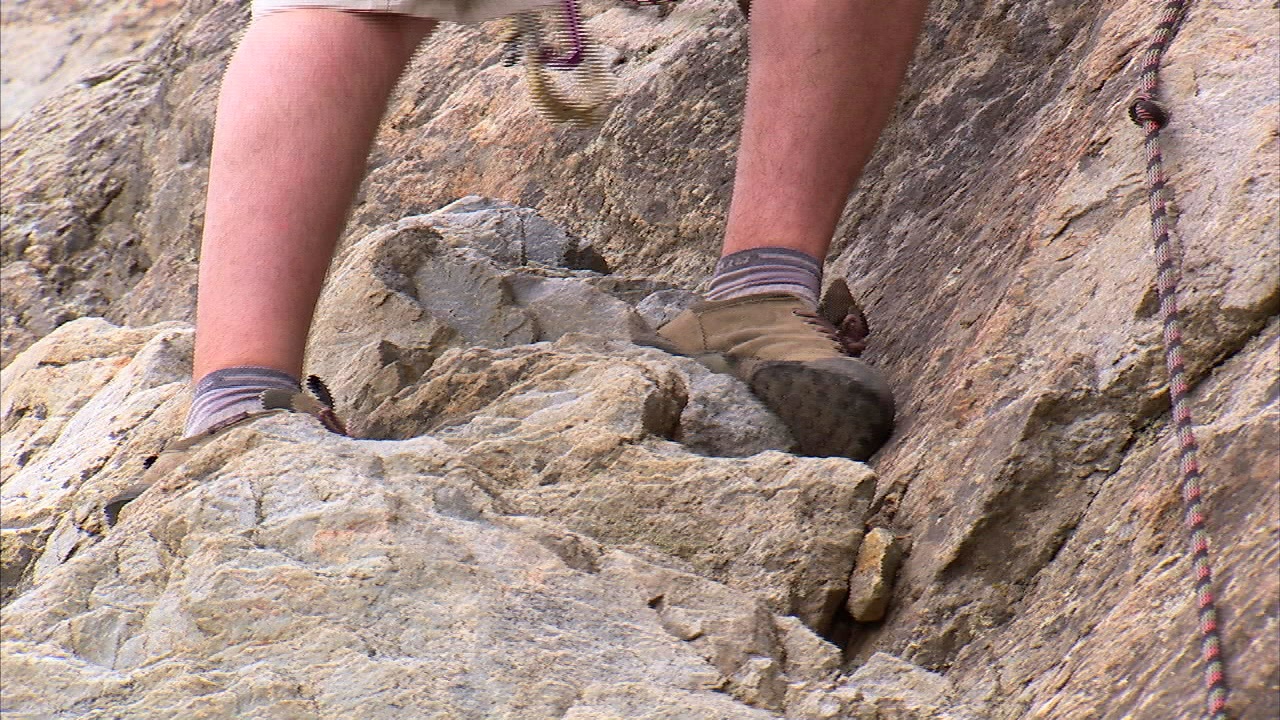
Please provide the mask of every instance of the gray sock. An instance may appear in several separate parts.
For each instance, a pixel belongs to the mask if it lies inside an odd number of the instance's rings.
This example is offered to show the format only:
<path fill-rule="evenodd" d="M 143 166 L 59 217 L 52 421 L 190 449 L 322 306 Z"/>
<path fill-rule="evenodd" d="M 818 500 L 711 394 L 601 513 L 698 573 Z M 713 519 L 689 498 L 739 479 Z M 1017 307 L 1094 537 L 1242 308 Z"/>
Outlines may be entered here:
<path fill-rule="evenodd" d="M 768 293 L 788 293 L 803 298 L 815 307 L 818 305 L 822 274 L 822 262 L 810 255 L 793 249 L 778 247 L 767 247 L 739 251 L 724 257 L 718 262 L 706 298 L 710 300 L 722 300 Z"/>
<path fill-rule="evenodd" d="M 211 427 L 242 413 L 262 409 L 260 397 L 263 392 L 270 389 L 282 389 L 296 392 L 300 390 L 299 380 L 285 372 L 265 367 L 243 366 L 218 370 L 205 375 L 196 385 L 193 400 L 185 423 L 184 436 L 188 437 L 199 434 Z"/>

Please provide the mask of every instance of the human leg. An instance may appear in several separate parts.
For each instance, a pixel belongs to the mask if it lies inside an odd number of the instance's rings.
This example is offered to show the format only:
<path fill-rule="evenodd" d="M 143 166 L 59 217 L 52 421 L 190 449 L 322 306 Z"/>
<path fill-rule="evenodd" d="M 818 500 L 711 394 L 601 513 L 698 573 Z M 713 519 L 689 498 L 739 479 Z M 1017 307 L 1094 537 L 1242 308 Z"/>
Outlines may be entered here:
<path fill-rule="evenodd" d="M 292 9 L 255 18 L 235 54 L 223 81 L 216 122 L 200 267 L 194 375 L 198 382 L 183 434 L 191 437 L 261 409 L 264 391 L 298 391 L 304 348 L 316 302 L 389 94 L 417 45 L 431 30 L 435 21 L 392 15 Z"/>
<path fill-rule="evenodd" d="M 866 162 L 891 111 L 915 44 L 927 0 L 846 0 L 755 0 L 751 10 L 749 83 L 734 187 L 722 255 L 759 247 L 786 247 L 823 260 L 850 190 Z"/>
<path fill-rule="evenodd" d="M 895 0 L 888 5 L 862 0 L 755 0 L 751 20 L 751 62 L 747 102 L 734 191 L 721 258 L 706 301 L 693 306 L 658 331 L 672 346 L 744 381 L 790 428 L 801 453 L 868 459 L 888 438 L 893 429 L 894 404 L 888 387 L 872 368 L 853 356 L 860 352 L 862 319 L 847 293 L 824 316 L 816 311 L 822 266 L 843 206 L 890 113 L 921 22 L 926 0 Z"/>
<path fill-rule="evenodd" d="M 265 367 L 298 376 L 315 303 L 353 197 L 364 172 L 367 155 L 391 90 L 419 42 L 429 33 L 435 22 L 421 18 L 324 10 L 288 10 L 254 19 L 224 76 L 216 122 L 200 268 L 194 376 L 198 379 L 218 369 L 242 366 Z"/>

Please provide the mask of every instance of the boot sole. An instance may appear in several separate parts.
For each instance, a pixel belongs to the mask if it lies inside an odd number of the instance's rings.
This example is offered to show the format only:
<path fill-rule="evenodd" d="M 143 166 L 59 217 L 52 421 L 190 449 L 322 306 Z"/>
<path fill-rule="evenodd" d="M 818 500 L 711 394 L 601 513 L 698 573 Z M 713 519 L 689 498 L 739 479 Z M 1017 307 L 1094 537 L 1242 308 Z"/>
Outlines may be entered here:
<path fill-rule="evenodd" d="M 875 370 L 862 361 L 852 358 L 839 358 L 806 363 L 794 362 L 763 362 L 753 368 L 748 383 L 752 390 L 790 429 L 800 454 L 821 457 L 840 456 L 862 461 L 870 458 L 891 436 L 894 424 L 894 406 L 891 391 Z"/>

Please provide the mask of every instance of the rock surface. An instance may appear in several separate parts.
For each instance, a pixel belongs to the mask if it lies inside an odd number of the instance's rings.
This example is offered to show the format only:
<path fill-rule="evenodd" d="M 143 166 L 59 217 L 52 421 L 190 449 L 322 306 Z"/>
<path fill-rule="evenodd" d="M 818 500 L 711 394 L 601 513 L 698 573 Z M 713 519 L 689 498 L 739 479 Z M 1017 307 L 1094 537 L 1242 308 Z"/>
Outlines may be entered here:
<path fill-rule="evenodd" d="M 668 439 L 682 410 L 681 362 L 656 350 L 618 347 L 584 335 L 499 351 L 477 348 L 448 352 L 380 416 L 429 417 L 434 431 L 400 440 L 358 440 L 329 435 L 307 416 L 272 416 L 222 434 L 125 510 L 117 526 L 104 525 L 102 503 L 132 481 L 181 415 L 192 331 L 177 322 L 135 330 L 85 318 L 62 326 L 4 369 L 5 492 L 5 709 L 32 717 L 229 717 L 393 717 L 406 706 L 423 718 L 631 717 L 764 718 L 786 712 L 788 692 L 824 693 L 839 668 L 840 653 L 809 629 L 827 630 L 844 594 L 876 481 L 862 463 L 767 452 L 741 459 L 698 457 Z M 72 691 L 49 698 L 49 682 Z"/>
<path fill-rule="evenodd" d="M 46 98 L 80 81 L 91 82 L 99 69 L 125 59 L 148 44 L 177 10 L 178 4 L 172 0 L 76 0 L 72 2 L 32 2 L 28 0 L 1 0 L 0 7 L 4 22 L 0 29 L 0 44 L 5 61 L 0 69 L 0 130 L 7 130 L 18 117 Z"/>
<path fill-rule="evenodd" d="M 865 534 L 856 560 L 850 584 L 850 592 L 846 605 L 852 619 L 863 622 L 875 622 L 883 619 L 891 599 L 894 581 L 904 555 L 900 541 L 890 532 L 882 528 L 876 528 Z"/>
<path fill-rule="evenodd" d="M 245 4 L 192 0 L 130 58 L 64 89 L 12 122 L 1 155 L 4 557 L 6 712 L 54 697 L 63 717 L 178 716 L 242 705 L 266 717 L 320 716 L 348 704 L 437 703 L 442 717 L 657 717 L 668 702 L 694 717 L 1172 718 L 1196 714 L 1200 673 L 1153 292 L 1139 133 L 1123 115 L 1155 11 L 1139 0 L 945 3 L 933 7 L 901 103 L 841 223 L 828 272 L 847 277 L 873 326 L 866 357 L 888 373 L 899 401 L 900 429 L 873 467 L 799 459 L 742 388 L 691 363 L 632 345 L 635 316 L 660 317 L 711 267 L 729 195 L 746 60 L 743 26 L 730 2 L 688 0 L 668 16 L 610 8 L 591 19 L 593 31 L 617 52 L 621 102 L 600 129 L 551 128 L 535 118 L 517 70 L 502 67 L 493 28 L 445 26 L 415 60 L 386 118 L 314 336 L 312 361 L 373 441 L 327 438 L 297 418 L 275 418 L 226 437 L 182 470 L 181 486 L 104 533 L 94 507 L 133 478 L 179 423 L 190 340 L 188 321 L 216 82 L 246 16 Z M 1279 557 L 1280 216 L 1280 90 L 1267 72 L 1280 58 L 1276 8 L 1227 1 L 1195 7 L 1168 54 L 1164 88 L 1173 116 L 1166 149 L 1184 258 L 1188 362 L 1200 431 L 1236 718 L 1280 715 Z M 911 540 L 884 621 L 859 625 L 835 612 L 868 522 Z M 492 677 L 529 677 L 510 693 L 485 686 Z M 452 684 L 425 679 L 453 667 Z"/>

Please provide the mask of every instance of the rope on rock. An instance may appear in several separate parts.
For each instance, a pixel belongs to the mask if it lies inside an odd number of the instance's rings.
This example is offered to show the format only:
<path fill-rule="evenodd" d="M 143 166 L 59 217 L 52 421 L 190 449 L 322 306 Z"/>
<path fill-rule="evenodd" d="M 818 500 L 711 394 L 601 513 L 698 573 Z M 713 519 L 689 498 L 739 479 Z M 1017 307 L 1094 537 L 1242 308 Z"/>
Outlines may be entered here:
<path fill-rule="evenodd" d="M 1214 597 L 1205 509 L 1202 502 L 1201 474 L 1197 458 L 1198 447 L 1193 428 L 1182 349 L 1182 333 L 1177 298 L 1178 282 L 1181 264 L 1178 248 L 1170 240 L 1167 212 L 1166 182 L 1159 133 L 1169 120 L 1169 113 L 1157 102 L 1158 76 L 1165 51 L 1181 25 L 1190 0 L 1167 0 L 1142 61 L 1139 94 L 1129 108 L 1129 116 L 1143 131 L 1152 233 L 1157 264 L 1157 286 L 1172 410 L 1171 420 L 1180 448 L 1179 466 L 1186 525 L 1190 535 L 1193 571 L 1205 676 L 1207 717 L 1213 720 L 1227 720 L 1226 704 L 1229 690 L 1226 676 L 1220 623 Z"/>

